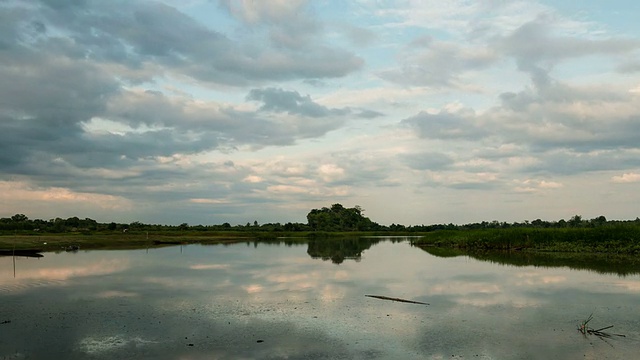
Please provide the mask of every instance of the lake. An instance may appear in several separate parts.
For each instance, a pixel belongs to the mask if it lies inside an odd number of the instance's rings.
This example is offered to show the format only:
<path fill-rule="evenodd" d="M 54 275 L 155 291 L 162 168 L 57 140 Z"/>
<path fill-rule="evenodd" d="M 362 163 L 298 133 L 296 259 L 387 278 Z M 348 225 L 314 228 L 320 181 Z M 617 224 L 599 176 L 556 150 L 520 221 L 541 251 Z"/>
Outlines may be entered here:
<path fill-rule="evenodd" d="M 615 269 L 630 262 L 623 259 L 609 270 L 600 258 L 565 258 L 541 260 L 534 256 L 490 255 L 469 256 L 451 251 L 413 247 L 408 238 L 356 238 L 340 240 L 285 239 L 272 242 L 157 247 L 137 250 L 90 251 L 46 253 L 40 258 L 0 257 L 0 359 L 626 359 L 637 358 L 640 350 L 640 267 Z M 592 314 L 590 325 L 595 329 L 615 325 L 606 332 L 625 335 L 606 338 L 581 334 L 576 327 Z M 364 295 L 378 295 L 429 303 L 424 305 L 370 298 Z"/>

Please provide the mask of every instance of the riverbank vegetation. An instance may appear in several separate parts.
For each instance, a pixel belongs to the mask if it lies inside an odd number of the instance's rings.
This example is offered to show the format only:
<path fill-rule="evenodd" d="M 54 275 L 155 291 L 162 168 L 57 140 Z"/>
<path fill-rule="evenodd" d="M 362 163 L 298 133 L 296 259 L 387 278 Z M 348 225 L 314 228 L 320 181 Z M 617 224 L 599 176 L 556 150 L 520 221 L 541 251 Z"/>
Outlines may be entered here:
<path fill-rule="evenodd" d="M 497 229 L 477 229 L 445 230 L 429 232 L 413 243 L 419 246 L 430 246 L 477 250 L 538 251 L 611 253 L 640 254 L 640 224 L 633 222 L 627 223 L 604 224 L 592 227 L 543 228 L 524 227 Z"/>
<path fill-rule="evenodd" d="M 129 223 L 102 223 L 89 218 L 72 217 L 67 219 L 57 218 L 48 220 L 32 219 L 23 214 L 16 214 L 10 217 L 0 218 L 0 248 L 40 248 L 47 250 L 77 245 L 83 248 L 143 247 L 150 244 L 177 243 L 208 243 L 235 242 L 251 240 L 272 240 L 278 238 L 320 238 L 346 236 L 401 235 L 419 235 L 423 237 L 413 241 L 414 245 L 421 246 L 487 250 L 581 252 L 640 254 L 640 219 L 630 220 L 607 220 L 603 215 L 589 220 L 576 215 L 567 220 L 551 221 L 537 220 L 511 223 L 495 221 L 465 224 L 402 225 L 398 224 L 381 225 L 364 216 L 364 210 L 358 206 L 347 208 L 338 203 L 327 207 L 311 210 L 307 215 L 307 223 L 272 223 L 260 224 L 256 221 L 233 225 L 226 223 L 215 225 L 191 225 L 184 223 L 177 225 L 146 224 L 136 221 Z"/>

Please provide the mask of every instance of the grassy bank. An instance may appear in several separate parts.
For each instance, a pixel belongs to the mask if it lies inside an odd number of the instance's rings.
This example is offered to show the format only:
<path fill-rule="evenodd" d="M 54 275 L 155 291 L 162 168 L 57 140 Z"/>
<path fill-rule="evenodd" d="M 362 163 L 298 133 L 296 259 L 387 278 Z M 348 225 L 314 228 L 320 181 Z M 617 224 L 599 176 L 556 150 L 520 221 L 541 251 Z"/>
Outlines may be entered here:
<path fill-rule="evenodd" d="M 83 232 L 70 232 L 58 234 L 26 233 L 0 236 L 0 249 L 39 249 L 43 251 L 60 251 L 72 246 L 76 246 L 83 250 L 92 249 L 134 249 L 165 244 L 211 244 L 261 241 L 265 242 L 274 241 L 284 238 L 285 242 L 297 239 L 315 239 L 370 236 L 381 235 L 374 232 L 274 232 L 257 231 L 255 232 L 241 231 L 159 231 L 153 232 L 97 232 L 93 233 Z"/>
<path fill-rule="evenodd" d="M 416 246 L 431 246 L 467 249 L 490 250 L 529 250 L 567 252 L 583 252 L 633 254 L 640 254 L 640 226 L 633 224 L 625 224 L 623 225 L 611 225 L 589 228 L 520 228 L 498 229 L 452 230 L 443 230 L 426 233 L 424 237 L 413 242 Z"/>
<path fill-rule="evenodd" d="M 73 246 L 77 246 L 81 249 L 128 249 L 145 248 L 151 246 L 156 246 L 160 243 L 177 243 L 184 244 L 199 243 L 208 244 L 250 241 L 264 237 L 254 236 L 245 232 L 240 233 L 228 232 L 201 234 L 203 233 L 173 233 L 169 232 L 155 233 L 148 233 L 85 234 L 79 233 L 24 235 L 10 235 L 0 236 L 0 249 L 40 249 L 44 251 L 58 251 Z M 272 240 L 275 237 L 265 237 Z"/>

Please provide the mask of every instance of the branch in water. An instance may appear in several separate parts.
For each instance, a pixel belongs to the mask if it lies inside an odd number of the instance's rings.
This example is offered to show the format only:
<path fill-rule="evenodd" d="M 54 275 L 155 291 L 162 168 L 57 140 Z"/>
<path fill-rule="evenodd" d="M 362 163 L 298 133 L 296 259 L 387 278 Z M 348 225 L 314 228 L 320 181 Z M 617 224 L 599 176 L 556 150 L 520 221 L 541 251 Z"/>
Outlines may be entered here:
<path fill-rule="evenodd" d="M 428 303 L 421 302 L 409 300 L 398 298 L 384 296 L 372 295 L 364 295 L 367 297 L 375 298 L 385 300 L 401 302 L 408 303 L 416 304 L 429 305 Z"/>

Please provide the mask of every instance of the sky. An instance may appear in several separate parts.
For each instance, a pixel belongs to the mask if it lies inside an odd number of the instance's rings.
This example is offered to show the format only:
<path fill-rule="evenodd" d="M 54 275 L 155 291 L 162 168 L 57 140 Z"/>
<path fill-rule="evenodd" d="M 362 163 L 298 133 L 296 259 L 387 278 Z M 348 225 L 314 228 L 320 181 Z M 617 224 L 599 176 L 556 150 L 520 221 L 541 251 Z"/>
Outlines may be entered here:
<path fill-rule="evenodd" d="M 346 207 L 362 206 L 365 216 L 378 223 L 411 225 L 489 221 L 560 220 L 580 214 L 583 218 L 634 219 L 640 215 L 640 1 L 586 1 L 246 0 L 95 0 L 0 1 L 0 218 L 22 213 L 30 218 L 87 217 L 103 222 L 170 224 L 231 224 L 304 222 L 308 211 L 338 203 Z"/>

